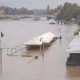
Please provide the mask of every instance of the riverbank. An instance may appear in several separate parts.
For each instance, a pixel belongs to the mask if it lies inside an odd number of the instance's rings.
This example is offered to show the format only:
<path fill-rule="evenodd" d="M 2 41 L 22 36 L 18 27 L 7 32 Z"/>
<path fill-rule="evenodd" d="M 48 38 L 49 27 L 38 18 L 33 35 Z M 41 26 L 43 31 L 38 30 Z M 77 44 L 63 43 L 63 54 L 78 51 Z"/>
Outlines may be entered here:
<path fill-rule="evenodd" d="M 15 20 L 28 18 L 32 18 L 33 15 L 2 15 L 4 16 L 0 16 L 0 20 L 4 20 L 7 19 L 5 20 L 10 19 Z"/>

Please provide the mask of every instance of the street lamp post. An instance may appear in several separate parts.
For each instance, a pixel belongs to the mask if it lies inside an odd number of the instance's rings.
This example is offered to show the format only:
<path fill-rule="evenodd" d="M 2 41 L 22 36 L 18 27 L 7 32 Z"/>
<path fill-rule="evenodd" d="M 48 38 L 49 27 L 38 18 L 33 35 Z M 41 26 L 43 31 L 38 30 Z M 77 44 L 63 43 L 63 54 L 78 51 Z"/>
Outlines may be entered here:
<path fill-rule="evenodd" d="M 44 56 L 44 44 L 42 36 L 40 40 L 42 43 L 42 54 L 41 52 L 43 58 Z M 40 45 L 40 49 L 41 51 L 41 47 Z"/>
<path fill-rule="evenodd" d="M 42 50 L 43 48 L 42 53 L 42 57 L 44 57 L 44 42 L 41 43 L 43 43 L 42 46 Z"/>
<path fill-rule="evenodd" d="M 0 36 L 0 74 L 2 80 L 2 53 L 1 42 L 1 33 Z"/>
<path fill-rule="evenodd" d="M 1 73 L 0 71 L 1 75 L 0 74 L 1 78 L 2 80 L 2 51 L 1 40 L 3 37 L 4 35 L 1 31 L 0 33 L 0 65 L 1 71 L 0 69 Z"/>

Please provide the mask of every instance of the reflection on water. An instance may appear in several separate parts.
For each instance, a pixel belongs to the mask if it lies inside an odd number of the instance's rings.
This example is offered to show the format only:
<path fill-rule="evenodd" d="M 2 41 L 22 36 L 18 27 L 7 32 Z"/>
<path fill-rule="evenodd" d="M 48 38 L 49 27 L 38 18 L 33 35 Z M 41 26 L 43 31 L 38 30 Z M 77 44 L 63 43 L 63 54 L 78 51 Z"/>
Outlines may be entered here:
<path fill-rule="evenodd" d="M 80 66 L 74 66 L 72 67 L 66 67 L 67 71 L 67 77 L 73 78 L 80 77 Z"/>

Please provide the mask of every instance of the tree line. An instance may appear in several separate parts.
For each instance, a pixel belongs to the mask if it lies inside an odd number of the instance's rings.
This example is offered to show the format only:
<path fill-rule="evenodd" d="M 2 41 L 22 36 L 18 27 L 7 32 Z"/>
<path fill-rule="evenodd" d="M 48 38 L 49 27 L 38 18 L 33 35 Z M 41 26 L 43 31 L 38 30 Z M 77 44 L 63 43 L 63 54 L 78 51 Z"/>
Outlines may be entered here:
<path fill-rule="evenodd" d="M 28 15 L 33 14 L 33 11 L 32 10 L 28 10 L 28 9 L 24 7 L 17 9 L 19 8 L 14 8 L 2 6 L 1 5 L 0 10 L 4 10 L 5 13 L 3 14 L 8 15 L 16 15 L 16 14 L 21 15 L 30 14 Z"/>
<path fill-rule="evenodd" d="M 80 14 L 80 6 L 75 3 L 73 4 L 66 2 L 63 6 L 59 6 L 54 10 L 58 13 L 57 16 L 58 21 L 59 20 L 63 20 L 68 21 L 72 19 L 72 18 L 76 18 L 78 14 L 79 16 Z"/>
<path fill-rule="evenodd" d="M 37 13 L 42 13 L 43 14 L 43 12 L 45 12 L 46 9 L 46 13 L 45 14 L 51 15 L 55 15 L 58 21 L 59 20 L 65 20 L 65 21 L 73 19 L 71 18 L 76 18 L 78 14 L 79 16 L 80 14 L 80 6 L 75 3 L 74 4 L 67 2 L 65 3 L 63 4 L 65 5 L 60 5 L 56 7 L 58 8 L 53 9 L 52 7 L 52 10 L 48 4 L 47 7 L 47 8 L 43 10 L 44 11 L 42 12 L 40 11 L 42 10 L 39 10 L 35 13 L 39 12 Z M 0 9 L 3 8 L 1 9 L 5 10 L 5 14 L 10 15 L 17 15 L 15 14 L 22 15 L 29 14 L 30 15 L 34 14 L 34 10 L 28 10 L 28 9 L 24 7 L 17 9 L 19 8 L 14 8 L 1 6 Z"/>

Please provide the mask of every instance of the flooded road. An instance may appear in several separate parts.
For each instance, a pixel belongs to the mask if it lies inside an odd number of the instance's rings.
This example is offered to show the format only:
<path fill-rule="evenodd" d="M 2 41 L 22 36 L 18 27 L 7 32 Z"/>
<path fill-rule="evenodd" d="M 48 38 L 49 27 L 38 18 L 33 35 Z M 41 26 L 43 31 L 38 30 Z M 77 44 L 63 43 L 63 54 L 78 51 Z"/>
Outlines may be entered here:
<path fill-rule="evenodd" d="M 65 52 L 68 47 L 68 45 L 72 39 L 73 38 L 74 26 L 76 25 L 61 25 L 55 24 L 53 25 L 49 24 L 49 21 L 41 21 L 25 20 L 21 20 L 19 21 L 1 21 L 0 24 L 0 28 L 1 30 L 4 34 L 5 35 L 3 39 L 2 37 L 2 47 L 5 48 L 9 48 L 9 50 L 3 49 L 2 56 L 2 74 L 3 80 L 80 80 L 80 67 L 74 67 L 66 68 L 66 66 L 67 54 Z M 62 36 L 62 40 L 61 41 L 58 39 L 49 47 L 44 51 L 44 59 L 41 54 L 38 59 L 34 59 L 35 54 L 36 55 L 40 53 L 38 50 L 38 53 L 32 52 L 31 53 L 33 56 L 33 57 L 25 57 L 19 56 L 19 54 L 18 52 L 18 56 L 9 56 L 6 54 L 10 53 L 11 48 L 13 48 L 19 45 L 20 46 L 27 41 L 33 37 L 40 35 L 47 31 L 51 31 L 52 32 L 58 36 L 60 36 L 60 32 Z M 30 52 L 29 53 L 25 52 L 20 52 L 20 55 L 23 55 L 30 54 Z M 16 52 L 15 54 L 17 54 Z M 62 31 L 59 31 L 60 30 Z"/>

